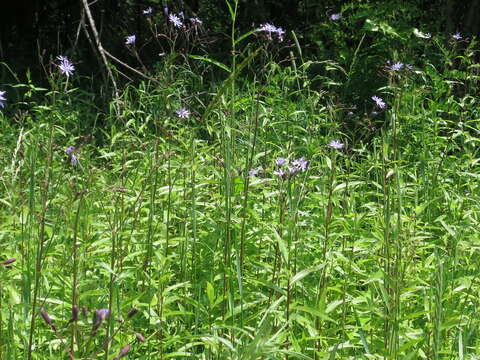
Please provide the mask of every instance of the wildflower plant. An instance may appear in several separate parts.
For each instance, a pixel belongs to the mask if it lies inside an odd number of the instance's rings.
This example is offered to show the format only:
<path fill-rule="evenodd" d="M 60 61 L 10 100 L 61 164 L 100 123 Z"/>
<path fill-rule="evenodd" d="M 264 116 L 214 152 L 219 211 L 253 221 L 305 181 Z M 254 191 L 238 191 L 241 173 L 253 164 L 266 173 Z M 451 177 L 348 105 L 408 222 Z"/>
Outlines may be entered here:
<path fill-rule="evenodd" d="M 425 76 L 420 83 L 410 72 L 407 57 L 417 50 L 378 53 L 380 38 L 385 49 L 400 42 L 386 22 L 374 17 L 364 30 L 376 33 L 344 43 L 336 40 L 356 33 L 350 22 L 330 17 L 320 25 L 333 31 L 328 43 L 352 63 L 319 60 L 320 75 L 304 71 L 313 62 L 299 45 L 281 64 L 268 59 L 259 66 L 250 66 L 253 58 L 267 59 L 265 48 L 285 38 L 285 31 L 269 23 L 238 37 L 235 22 L 238 1 L 229 0 L 232 22 L 230 60 L 222 64 L 211 55 L 174 56 L 191 52 L 194 42 L 208 27 L 187 11 L 136 13 L 152 30 L 152 37 L 142 36 L 142 43 L 150 41 L 155 54 L 166 53 L 149 80 L 130 86 L 109 104 L 111 112 L 100 110 L 93 101 L 85 101 L 71 89 L 67 103 L 55 90 L 55 105 L 33 106 L 34 122 L 0 113 L 4 144 L 0 149 L 2 195 L 0 199 L 0 262 L 0 357 L 93 359 L 160 358 L 185 355 L 195 360 L 213 359 L 376 358 L 476 358 L 477 294 L 479 287 L 472 277 L 477 272 L 478 186 L 478 129 L 476 48 L 472 45 L 471 64 L 454 57 L 422 67 L 429 54 L 420 54 L 414 64 Z M 83 165 L 82 140 L 61 148 L 66 139 L 76 139 L 87 130 L 101 135 L 82 171 L 65 171 Z M 388 109 L 381 132 L 346 131 Z M 63 56 L 51 63 L 56 80 L 64 81 L 76 73 L 68 58 Z M 386 74 L 376 86 L 366 86 L 359 73 Z M 251 34 L 262 40 L 258 50 L 242 46 Z M 0 91 L 0 106 L 14 107 L 9 92 Z M 103 121 L 86 129 L 82 121 L 89 116 Z M 421 49 L 438 44 L 417 36 Z M 466 73 L 445 72 L 444 63 L 458 68 Z M 126 47 L 122 37 L 117 44 L 134 53 L 134 41 Z M 351 7 L 352 22 L 360 16 Z M 174 14 L 182 27 L 168 20 Z M 388 103 L 377 93 L 373 89 L 388 95 Z M 28 324 L 24 319 L 27 311 L 32 317 Z M 406 81 L 395 88 L 397 78 Z M 207 82 L 212 72 L 216 82 Z M 384 63 L 387 58 L 403 60 Z"/>
<path fill-rule="evenodd" d="M 309 161 L 302 157 L 289 162 L 286 158 L 279 157 L 275 161 L 275 167 L 273 171 L 274 175 L 283 180 L 290 179 L 294 177 L 298 173 L 307 171 L 309 166 Z"/>
<path fill-rule="evenodd" d="M 149 43 L 155 43 L 155 46 L 159 46 L 159 54 L 164 54 L 180 52 L 186 54 L 192 53 L 194 50 L 198 53 L 203 53 L 206 46 L 212 41 L 209 37 L 208 33 L 203 25 L 203 21 L 198 16 L 188 16 L 184 11 L 174 12 L 168 8 L 164 8 L 161 14 L 149 13 L 152 15 L 145 18 L 152 36 L 146 40 L 145 46 Z"/>
<path fill-rule="evenodd" d="M 70 359 L 80 357 L 93 358 L 111 344 L 116 336 L 121 334 L 124 339 L 126 333 L 132 332 L 127 326 L 127 321 L 121 319 L 117 328 L 113 334 L 108 337 L 106 341 L 102 341 L 98 347 L 93 340 L 98 336 L 99 331 L 103 326 L 107 326 L 107 319 L 111 316 L 109 308 L 101 308 L 93 311 L 93 315 L 91 331 L 87 334 L 86 317 L 89 311 L 83 306 L 81 315 L 77 305 L 72 308 L 72 315 L 70 321 L 66 324 L 62 325 L 54 320 L 44 308 L 40 308 L 39 315 L 50 328 L 55 336 L 62 344 Z M 67 342 L 66 338 L 67 332 L 76 332 L 77 335 L 81 335 L 84 340 L 79 347 L 71 348 Z M 133 342 L 120 348 L 116 360 L 126 356 L 132 348 Z M 128 313 L 126 319 L 130 320 L 138 313 L 138 309 L 133 308 Z M 142 334 L 137 332 L 134 337 L 140 342 L 145 342 L 146 340 Z"/>

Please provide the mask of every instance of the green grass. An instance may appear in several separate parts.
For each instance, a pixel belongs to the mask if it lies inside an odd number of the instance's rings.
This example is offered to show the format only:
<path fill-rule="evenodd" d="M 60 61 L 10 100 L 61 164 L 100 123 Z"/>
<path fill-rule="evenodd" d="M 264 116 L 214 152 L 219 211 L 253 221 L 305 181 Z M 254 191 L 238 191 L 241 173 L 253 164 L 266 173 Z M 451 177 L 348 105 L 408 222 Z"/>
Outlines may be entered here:
<path fill-rule="evenodd" d="M 433 56 L 400 75 L 385 72 L 385 86 L 370 93 L 384 98 L 389 107 L 376 115 L 370 97 L 355 104 L 342 103 L 356 97 L 345 93 L 356 84 L 360 66 L 376 47 L 364 51 L 364 36 L 351 53 L 350 65 L 323 59 L 314 62 L 297 59 L 279 64 L 270 48 L 259 43 L 234 54 L 226 80 L 209 83 L 207 72 L 219 67 L 210 61 L 197 58 L 181 64 L 172 57 L 154 74 L 160 81 L 127 86 L 105 111 L 93 105 L 93 95 L 75 87 L 75 79 L 54 78 L 48 91 L 29 84 L 6 88 L 9 94 L 17 91 L 20 102 L 7 104 L 0 114 L 0 186 L 0 262 L 15 257 L 15 263 L 0 265 L 0 359 L 64 359 L 113 359 L 125 345 L 132 344 L 127 359 L 477 359 L 480 355 L 478 329 L 480 176 L 478 144 L 480 140 L 477 92 L 477 65 L 473 61 L 478 45 L 473 39 L 465 49 L 439 37 L 425 45 Z M 283 179 L 275 174 L 277 157 L 287 158 L 288 165 L 302 156 L 310 161 L 308 169 Z M 92 318 L 97 309 L 109 309 L 110 315 L 94 328 Z M 75 145 L 79 163 L 73 166 L 64 150 Z M 178 118 L 174 112 L 184 106 L 193 113 L 189 119 Z M 346 145 L 339 151 L 326 145 L 336 138 Z M 39 313 L 42 308 L 52 318 L 50 325 Z M 261 166 L 258 176 L 248 177 L 248 171 Z M 133 317 L 126 316 L 133 307 L 139 310 Z M 78 321 L 72 314 L 72 306 L 79 310 Z M 321 73 L 311 77 L 314 64 Z M 232 30 L 232 46 L 239 46 Z M 204 66 L 205 75 L 195 72 Z"/>

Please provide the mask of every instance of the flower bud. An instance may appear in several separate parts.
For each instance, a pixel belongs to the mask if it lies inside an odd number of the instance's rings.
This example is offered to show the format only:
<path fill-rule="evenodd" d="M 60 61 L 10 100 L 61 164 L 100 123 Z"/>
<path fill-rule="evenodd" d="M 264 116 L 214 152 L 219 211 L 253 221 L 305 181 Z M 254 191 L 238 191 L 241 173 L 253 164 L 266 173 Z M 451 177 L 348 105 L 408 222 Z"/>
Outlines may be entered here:
<path fill-rule="evenodd" d="M 48 325 L 52 325 L 52 320 L 47 312 L 42 308 L 40 311 L 40 314 L 44 320 Z"/>
<path fill-rule="evenodd" d="M 138 314 L 139 309 L 135 307 L 134 307 L 128 312 L 127 317 L 129 319 L 136 315 L 137 312 Z"/>
<path fill-rule="evenodd" d="M 118 358 L 119 359 L 127 355 L 131 348 L 131 345 L 129 344 L 127 345 L 121 349 L 119 353 Z"/>
<path fill-rule="evenodd" d="M 101 308 L 103 309 L 98 309 L 94 311 L 93 322 L 93 331 L 95 332 L 100 326 L 105 319 L 105 318 L 109 316 L 109 309 L 105 308 Z"/>
<path fill-rule="evenodd" d="M 147 341 L 146 340 L 144 336 L 140 333 L 135 333 L 135 335 L 138 341 L 143 342 Z"/>
<path fill-rule="evenodd" d="M 4 265 L 9 265 L 16 261 L 16 258 L 12 258 L 8 259 L 2 262 L 1 264 Z"/>
<path fill-rule="evenodd" d="M 77 305 L 73 305 L 72 308 L 72 316 L 70 320 L 70 322 L 74 322 L 78 321 L 79 309 Z"/>

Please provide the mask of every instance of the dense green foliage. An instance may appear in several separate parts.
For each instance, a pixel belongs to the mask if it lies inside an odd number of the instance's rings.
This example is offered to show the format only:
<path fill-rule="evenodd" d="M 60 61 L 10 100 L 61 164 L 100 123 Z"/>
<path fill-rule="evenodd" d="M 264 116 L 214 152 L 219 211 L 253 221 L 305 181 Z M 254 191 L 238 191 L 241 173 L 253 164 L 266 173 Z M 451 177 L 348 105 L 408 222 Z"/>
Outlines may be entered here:
<path fill-rule="evenodd" d="M 305 31 L 288 29 L 283 37 L 234 24 L 246 4 L 229 2 L 222 19 L 230 28 L 222 41 L 229 51 L 215 52 L 205 16 L 202 27 L 191 22 L 180 28 L 159 20 L 162 14 L 144 15 L 137 34 L 135 42 L 121 45 L 130 58 L 126 64 L 110 63 L 116 90 L 108 73 L 98 64 L 99 77 L 85 77 L 78 51 L 72 53 L 73 70 L 57 58 L 44 67 L 49 83 L 42 87 L 31 79 L 0 87 L 0 188 L 0 359 L 296 359 L 476 359 L 480 357 L 478 298 L 480 233 L 478 70 L 478 42 L 461 34 L 433 32 L 415 5 L 387 3 L 381 6 L 365 1 L 344 4 Z M 18 80 L 13 64 L 2 63 L 4 75 Z M 143 49 L 157 58 L 145 59 Z"/>

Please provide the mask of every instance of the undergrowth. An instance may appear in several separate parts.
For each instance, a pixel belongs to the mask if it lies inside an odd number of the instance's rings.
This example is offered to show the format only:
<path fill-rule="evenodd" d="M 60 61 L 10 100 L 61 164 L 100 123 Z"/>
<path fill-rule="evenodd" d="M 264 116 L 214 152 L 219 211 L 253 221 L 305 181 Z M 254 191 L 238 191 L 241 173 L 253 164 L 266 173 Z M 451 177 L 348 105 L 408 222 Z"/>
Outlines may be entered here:
<path fill-rule="evenodd" d="M 126 357 L 138 359 L 475 359 L 480 356 L 478 334 L 479 249 L 479 161 L 478 72 L 476 40 L 426 34 L 414 28 L 396 30 L 370 18 L 353 47 L 341 47 L 342 59 L 304 59 L 297 34 L 288 32 L 283 43 L 277 34 L 258 30 L 239 35 L 234 24 L 238 2 L 230 3 L 232 57 L 225 64 L 205 55 L 179 54 L 175 45 L 190 40 L 171 25 L 169 52 L 144 81 L 126 86 L 105 110 L 95 105 L 94 95 L 77 86 L 76 74 L 59 74 L 53 61 L 50 88 L 40 88 L 31 83 L 4 86 L 7 98 L 1 111 L 0 280 L 0 359 L 108 359 Z M 347 5 L 343 16 L 320 26 L 338 37 L 351 28 L 347 16 L 353 5 Z M 406 53 L 384 47 L 391 37 L 397 50 L 404 46 Z M 356 12 L 352 24 L 366 14 Z M 200 30 L 189 26 L 189 36 Z M 245 39 L 258 37 L 244 47 Z"/>

